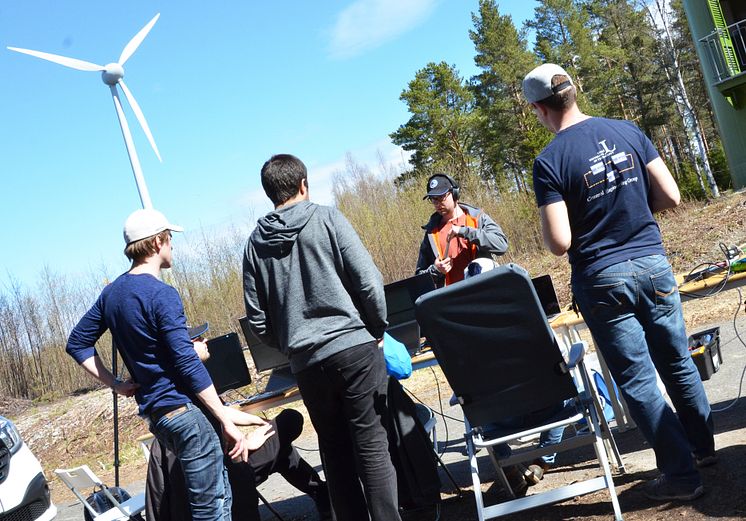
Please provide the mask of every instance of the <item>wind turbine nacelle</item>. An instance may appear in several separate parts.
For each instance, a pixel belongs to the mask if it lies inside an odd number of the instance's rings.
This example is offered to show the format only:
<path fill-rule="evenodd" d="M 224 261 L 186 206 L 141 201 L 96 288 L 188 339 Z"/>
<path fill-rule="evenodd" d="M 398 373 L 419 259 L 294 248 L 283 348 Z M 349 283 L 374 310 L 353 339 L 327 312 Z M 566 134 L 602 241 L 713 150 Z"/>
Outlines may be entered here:
<path fill-rule="evenodd" d="M 102 75 L 102 80 L 105 84 L 110 85 L 115 85 L 123 78 L 124 74 L 123 68 L 120 64 L 116 63 L 110 63 L 105 66 L 104 72 L 103 70 Z"/>

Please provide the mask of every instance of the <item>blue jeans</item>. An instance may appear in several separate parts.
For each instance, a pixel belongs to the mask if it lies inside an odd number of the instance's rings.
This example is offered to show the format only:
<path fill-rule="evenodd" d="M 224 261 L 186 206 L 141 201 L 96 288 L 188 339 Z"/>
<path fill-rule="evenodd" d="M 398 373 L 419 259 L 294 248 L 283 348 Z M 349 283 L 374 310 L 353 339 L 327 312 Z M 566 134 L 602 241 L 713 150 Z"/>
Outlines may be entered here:
<path fill-rule="evenodd" d="M 710 406 L 697 370 L 690 356 L 678 289 L 672 270 L 665 256 L 653 255 L 622 262 L 603 269 L 588 278 L 573 277 L 572 289 L 581 312 L 628 406 L 631 415 L 655 453 L 658 468 L 669 480 L 686 485 L 698 485 L 702 480 L 694 467 L 691 454 L 704 455 L 714 452 L 713 424 Z M 671 410 L 657 387 L 656 368 L 678 413 Z"/>
<path fill-rule="evenodd" d="M 203 413 L 194 404 L 188 404 L 186 410 L 172 417 L 164 416 L 151 426 L 151 430 L 160 443 L 172 451 L 178 459 L 183 470 L 193 521 L 231 521 L 231 490 L 223 460 L 223 454 L 218 435 Z"/>
<path fill-rule="evenodd" d="M 336 519 L 340 521 L 370 520 L 375 521 L 399 521 L 396 473 L 388 450 L 387 417 L 387 389 L 388 379 L 382 351 L 374 341 L 343 350 L 296 374 L 300 392 L 317 433 L 333 511 Z"/>
<path fill-rule="evenodd" d="M 484 430 L 487 437 L 498 437 L 510 431 L 526 430 L 536 426 L 549 423 L 576 413 L 572 400 L 567 400 L 564 404 L 560 403 L 555 406 L 525 416 L 506 418 L 492 423 L 485 426 Z M 560 443 L 563 437 L 565 427 L 561 426 L 541 433 L 538 447 L 544 447 Z M 508 443 L 494 445 L 495 455 L 500 459 L 509 457 L 512 451 Z M 556 453 L 541 456 L 542 461 L 549 465 L 554 465 Z M 572 412 L 568 413 L 568 408 L 572 408 Z"/>

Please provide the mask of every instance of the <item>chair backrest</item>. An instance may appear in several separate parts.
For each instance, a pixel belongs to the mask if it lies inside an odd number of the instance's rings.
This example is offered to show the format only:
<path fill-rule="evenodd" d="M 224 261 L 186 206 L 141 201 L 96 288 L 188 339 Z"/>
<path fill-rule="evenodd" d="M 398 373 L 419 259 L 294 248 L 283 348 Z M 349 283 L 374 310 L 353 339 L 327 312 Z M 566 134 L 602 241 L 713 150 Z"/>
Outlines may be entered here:
<path fill-rule="evenodd" d="M 481 426 L 497 418 L 530 414 L 577 395 L 577 391 L 527 272 L 516 264 L 509 264 L 423 295 L 416 303 L 416 316 L 424 334 L 428 339 L 443 371 L 463 409 L 465 415 L 473 426 Z"/>
<path fill-rule="evenodd" d="M 69 469 L 56 469 L 54 472 L 69 488 L 78 490 L 96 487 L 96 486 L 100 487 L 102 484 L 101 480 L 95 475 L 87 465 L 82 465 L 82 466 Z"/>

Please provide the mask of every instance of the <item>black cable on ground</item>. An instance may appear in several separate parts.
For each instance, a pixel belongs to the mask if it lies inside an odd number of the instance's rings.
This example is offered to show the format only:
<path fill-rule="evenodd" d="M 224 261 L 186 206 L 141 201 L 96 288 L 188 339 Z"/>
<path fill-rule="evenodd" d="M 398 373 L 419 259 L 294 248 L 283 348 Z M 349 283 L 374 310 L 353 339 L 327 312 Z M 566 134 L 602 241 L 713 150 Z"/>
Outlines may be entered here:
<path fill-rule="evenodd" d="M 734 406 L 737 403 L 741 396 L 744 378 L 746 374 L 746 365 L 745 363 L 740 379 L 738 393 L 736 397 L 726 406 L 716 409 L 712 409 L 712 412 L 722 412 L 727 410 Z M 739 333 L 737 325 L 737 318 L 740 311 L 743 300 L 741 290 L 737 289 L 739 300 L 737 308 L 733 318 L 733 325 L 736 336 L 746 349 L 746 343 Z"/>
<path fill-rule="evenodd" d="M 706 293 L 680 291 L 680 294 L 692 298 L 705 298 L 716 295 L 722 291 L 726 285 L 732 274 L 731 264 L 730 261 L 732 258 L 730 249 L 725 244 L 721 242 L 719 247 L 725 258 L 724 265 L 714 262 L 708 262 L 702 263 L 694 267 L 684 278 L 684 284 L 697 279 L 701 277 L 702 281 L 709 272 L 708 269 L 697 271 L 700 267 L 706 266 L 710 268 L 725 269 L 727 270 L 721 281 Z"/>

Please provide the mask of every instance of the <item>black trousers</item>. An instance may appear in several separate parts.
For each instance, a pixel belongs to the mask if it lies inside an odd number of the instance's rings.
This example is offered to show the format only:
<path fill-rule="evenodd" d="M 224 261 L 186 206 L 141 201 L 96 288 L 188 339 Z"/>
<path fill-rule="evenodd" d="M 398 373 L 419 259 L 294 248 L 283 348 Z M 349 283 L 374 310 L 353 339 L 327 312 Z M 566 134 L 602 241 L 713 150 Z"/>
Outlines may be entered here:
<path fill-rule="evenodd" d="M 286 481 L 299 490 L 307 494 L 321 507 L 328 506 L 328 500 L 326 487 L 313 467 L 300 456 L 296 448 L 291 443 L 300 436 L 303 426 L 303 416 L 298 412 L 287 408 L 272 420 L 276 433 L 259 449 L 250 455 L 248 464 L 234 463 L 227 458 L 227 469 L 233 493 L 232 514 L 233 521 L 259 521 L 257 486 L 263 482 L 273 473 L 280 473 Z"/>
<path fill-rule="evenodd" d="M 388 450 L 387 423 L 387 376 L 383 354 L 374 341 L 346 349 L 296 374 L 300 392 L 318 436 L 333 512 L 337 521 L 399 521 L 396 475 Z"/>
<path fill-rule="evenodd" d="M 311 496 L 320 507 L 328 504 L 326 489 L 318 474 L 298 453 L 291 443 L 302 433 L 303 417 L 296 411 L 288 409 L 282 411 L 272 422 L 276 435 L 271 437 L 261 448 L 251 454 L 247 463 L 235 463 L 226 458 L 226 464 L 233 494 L 232 521 L 260 521 L 256 485 L 266 480 L 270 474 L 278 472 L 292 485 Z M 160 521 L 190 521 L 191 517 L 182 470 L 176 457 L 156 439 L 153 443 L 148 468 L 146 491 L 146 517 Z"/>

